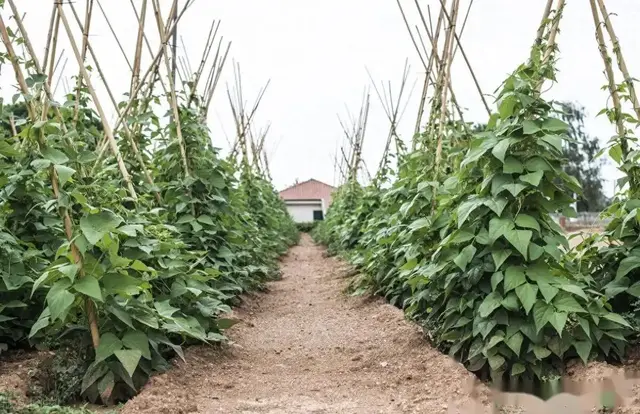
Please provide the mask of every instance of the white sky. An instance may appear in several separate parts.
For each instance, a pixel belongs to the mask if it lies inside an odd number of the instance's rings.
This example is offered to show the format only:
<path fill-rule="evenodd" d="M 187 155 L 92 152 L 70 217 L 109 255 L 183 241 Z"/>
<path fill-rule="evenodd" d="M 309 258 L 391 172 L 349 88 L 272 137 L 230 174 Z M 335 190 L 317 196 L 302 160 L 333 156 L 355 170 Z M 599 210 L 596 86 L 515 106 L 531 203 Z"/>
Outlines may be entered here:
<path fill-rule="evenodd" d="M 319 2 L 292 0 L 237 0 L 229 1 L 197 0 L 181 21 L 179 31 L 188 49 L 180 52 L 189 56 L 192 66 L 197 66 L 212 19 L 222 20 L 220 33 L 232 43 L 230 57 L 241 64 L 245 96 L 251 104 L 268 78 L 271 83 L 256 117 L 257 128 L 272 124 L 267 144 L 272 175 L 276 186 L 282 188 L 297 180 L 313 178 L 334 184 L 333 152 L 344 137 L 336 115 L 346 118 L 345 104 L 354 113 L 358 112 L 364 88 L 370 83 L 365 68 L 369 69 L 376 81 L 390 81 L 396 94 L 406 57 L 411 65 L 410 87 L 417 81 L 400 129 L 404 138 L 409 139 L 413 130 L 423 71 L 394 0 L 326 0 Z M 462 42 L 484 92 L 491 94 L 512 70 L 527 58 L 544 6 L 545 0 L 479 0 L 473 5 Z M 568 2 L 558 39 L 560 49 L 559 82 L 545 95 L 550 98 L 580 102 L 588 111 L 587 131 L 605 142 L 615 131 L 606 119 L 593 117 L 607 102 L 607 92 L 600 90 L 605 81 L 596 42 L 589 3 L 582 0 Z M 129 70 L 96 4 L 90 37 L 111 88 L 119 94 L 129 89 Z M 640 3 L 636 0 L 608 0 L 609 12 L 619 14 L 612 19 L 632 75 L 640 73 L 640 43 L 636 42 Z M 233 125 L 224 85 L 234 79 L 230 58 L 208 118 L 215 146 L 228 150 L 224 134 L 232 135 Z M 487 117 L 461 54 L 457 53 L 452 78 L 458 101 L 468 109 L 465 119 L 486 123 Z M 372 90 L 372 105 L 364 148 L 364 161 L 373 169 L 377 166 L 388 133 L 388 120 Z M 129 56 L 134 54 L 137 25 L 128 0 L 102 0 L 102 4 Z M 26 24 L 36 50 L 43 52 L 52 4 L 51 0 L 16 0 L 19 9 L 26 14 Z M 65 72 L 66 77 L 77 73 L 77 66 L 64 34 L 59 47 L 69 59 Z M 7 64 L 0 80 L 3 96 L 10 97 L 14 92 L 11 71 Z M 604 170 L 606 192 L 612 194 L 613 179 L 620 174 L 611 166 Z M 412 26 L 420 23 L 412 0 L 402 0 Z M 114 114 L 97 74 L 93 78 L 108 114 Z M 154 48 L 157 40 L 155 23 L 149 13 L 147 29 Z M 438 0 L 419 0 L 424 10 L 430 5 L 435 20 L 439 8 Z M 70 10 L 65 5 L 77 42 L 81 38 Z M 77 0 L 75 4 L 82 16 L 85 1 Z M 166 18 L 171 1 L 161 0 Z M 462 0 L 461 10 L 466 10 L 469 0 Z M 2 15 L 7 20 L 9 14 L 6 5 Z M 61 84 L 57 94 L 64 93 Z"/>

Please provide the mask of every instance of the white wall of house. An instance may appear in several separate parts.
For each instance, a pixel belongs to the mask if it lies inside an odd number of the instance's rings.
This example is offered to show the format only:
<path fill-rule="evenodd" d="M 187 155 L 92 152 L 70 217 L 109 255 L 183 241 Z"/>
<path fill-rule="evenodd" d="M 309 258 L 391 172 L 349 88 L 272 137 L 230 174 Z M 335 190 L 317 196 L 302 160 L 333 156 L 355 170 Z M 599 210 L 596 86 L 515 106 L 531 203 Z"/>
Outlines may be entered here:
<path fill-rule="evenodd" d="M 325 212 L 324 212 L 322 200 L 312 201 L 295 201 L 289 200 L 285 202 L 288 211 L 291 215 L 295 222 L 299 223 L 314 222 L 314 217 L 313 212 L 317 210 L 323 211 L 323 216 Z"/>

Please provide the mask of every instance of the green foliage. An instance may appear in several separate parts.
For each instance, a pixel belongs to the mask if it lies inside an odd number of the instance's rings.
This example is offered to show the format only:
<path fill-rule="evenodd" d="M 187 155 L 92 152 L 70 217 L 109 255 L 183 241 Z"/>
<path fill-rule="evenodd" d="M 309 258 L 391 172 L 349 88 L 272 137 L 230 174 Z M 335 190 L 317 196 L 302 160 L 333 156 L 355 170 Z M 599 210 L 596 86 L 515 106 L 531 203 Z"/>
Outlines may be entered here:
<path fill-rule="evenodd" d="M 0 393 L 0 414 L 93 414 L 93 411 L 86 408 L 73 408 L 56 405 L 32 404 L 24 406 L 19 406 L 11 396 L 5 393 Z"/>
<path fill-rule="evenodd" d="M 62 358 L 68 350 L 50 338 L 73 337 L 76 355 L 66 365 L 56 358 L 48 368 L 43 367 L 43 395 L 58 402 L 67 402 L 81 396 L 95 402 L 114 403 L 135 395 L 151 374 L 169 368 L 168 359 L 183 354 L 183 346 L 196 343 L 210 344 L 225 340 L 224 330 L 236 322 L 222 317 L 246 290 L 261 288 L 266 281 L 278 277 L 278 257 L 297 241 L 298 231 L 272 185 L 257 172 L 223 160 L 213 146 L 205 123 L 192 109 L 182 105 L 179 111 L 189 170 L 183 168 L 175 124 L 158 117 L 151 108 L 129 120 L 139 148 L 153 178 L 153 188 L 145 180 L 145 174 L 122 134 L 116 137 L 139 199 L 135 200 L 128 191 L 112 155 L 97 163 L 98 144 L 103 136 L 87 96 L 83 92 L 77 124 L 74 120 L 75 94 L 58 107 L 63 118 L 34 119 L 21 105 L 4 107 L 0 121 L 12 116 L 18 129 L 16 136 L 4 121 L 0 130 L 0 306 L 0 350 L 53 343 Z M 32 98 L 42 96 L 43 79 L 34 75 L 26 80 L 33 92 L 26 100 L 40 115 L 42 102 Z M 100 345 L 93 350 L 89 318 L 95 314 Z M 158 202 L 152 194 L 156 191 L 162 196 Z M 54 197 L 54 183 L 60 194 Z"/>
<path fill-rule="evenodd" d="M 311 221 L 313 222 L 296 223 L 296 226 L 299 232 L 306 233 L 310 233 L 314 230 L 318 223 L 317 221 Z"/>
<path fill-rule="evenodd" d="M 549 60 L 543 61 L 545 42 L 540 42 L 533 47 L 529 62 L 519 67 L 504 83 L 497 99 L 498 108 L 485 127 L 451 123 L 444 127 L 442 165 L 437 165 L 433 157 L 439 128 L 432 125 L 418 139 L 420 146 L 401 157 L 395 179 L 388 188 L 375 185 L 364 188 L 352 181 L 338 190 L 325 221 L 314 232 L 315 239 L 328 245 L 330 251 L 343 255 L 360 268 L 363 274 L 351 283 L 354 294 L 369 292 L 382 295 L 422 325 L 429 337 L 436 345 L 461 361 L 472 371 L 491 374 L 494 378 L 505 375 L 543 378 L 561 373 L 567 358 L 579 358 L 585 361 L 600 356 L 619 360 L 625 351 L 626 337 L 631 331 L 629 323 L 612 306 L 602 284 L 567 254 L 569 244 L 563 231 L 551 218 L 550 213 L 574 214 L 571 208 L 572 194 L 582 194 L 579 182 L 564 171 L 563 143 L 568 139 L 569 125 L 558 118 L 552 105 L 541 98 L 537 90 L 545 79 L 554 79 L 553 54 Z M 635 269 L 635 262 L 630 261 L 627 267 Z"/>

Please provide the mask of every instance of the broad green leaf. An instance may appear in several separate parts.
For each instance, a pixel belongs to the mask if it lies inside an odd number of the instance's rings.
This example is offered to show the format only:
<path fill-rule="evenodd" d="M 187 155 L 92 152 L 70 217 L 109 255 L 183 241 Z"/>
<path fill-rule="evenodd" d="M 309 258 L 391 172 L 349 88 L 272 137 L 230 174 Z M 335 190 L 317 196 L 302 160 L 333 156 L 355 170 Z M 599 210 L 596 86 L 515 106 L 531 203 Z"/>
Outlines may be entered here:
<path fill-rule="evenodd" d="M 544 298 L 547 303 L 550 303 L 559 291 L 559 289 L 545 282 L 538 282 L 538 287 Z"/>
<path fill-rule="evenodd" d="M 501 304 L 505 309 L 512 311 L 519 311 L 520 307 L 517 296 L 514 292 L 509 292 L 503 300 Z"/>
<path fill-rule="evenodd" d="M 484 202 L 484 205 L 491 209 L 496 215 L 501 216 L 502 213 L 504 209 L 508 203 L 508 199 L 501 197 L 494 197 Z"/>
<path fill-rule="evenodd" d="M 506 363 L 505 358 L 498 354 L 495 355 L 491 356 L 488 359 L 490 366 L 493 371 L 497 371 L 498 370 Z"/>
<path fill-rule="evenodd" d="M 61 151 L 54 148 L 48 147 L 42 151 L 43 158 L 49 160 L 52 164 L 56 164 L 60 165 L 64 164 L 69 161 L 69 158 Z"/>
<path fill-rule="evenodd" d="M 54 167 L 56 171 L 58 178 L 60 186 L 60 187 L 64 187 L 65 182 L 66 184 L 76 171 L 72 168 L 62 165 L 55 165 Z"/>
<path fill-rule="evenodd" d="M 100 340 L 99 346 L 96 350 L 96 358 L 95 363 L 100 362 L 106 359 L 112 355 L 116 351 L 122 349 L 122 343 L 112 332 L 108 332 L 101 335 Z"/>
<path fill-rule="evenodd" d="M 531 135 L 536 133 L 541 130 L 539 126 L 533 121 L 529 120 L 525 120 L 522 124 L 523 128 L 523 133 L 526 135 Z"/>
<path fill-rule="evenodd" d="M 557 309 L 558 311 L 569 312 L 569 313 L 574 312 L 586 312 L 575 299 L 570 295 L 561 291 L 553 300 L 553 304 Z"/>
<path fill-rule="evenodd" d="M 460 204 L 457 211 L 458 219 L 458 229 L 462 226 L 472 212 L 478 207 L 482 205 L 482 201 L 478 199 L 471 199 L 473 200 L 468 200 Z"/>
<path fill-rule="evenodd" d="M 73 286 L 75 290 L 88 296 L 101 302 L 103 301 L 102 293 L 100 287 L 98 280 L 94 276 L 90 275 L 86 275 L 78 279 Z"/>
<path fill-rule="evenodd" d="M 562 139 L 560 136 L 556 135 L 546 135 L 540 138 L 540 139 L 550 145 L 559 152 L 563 151 Z"/>
<path fill-rule="evenodd" d="M 189 214 L 185 214 L 187 215 L 182 215 L 176 222 L 176 224 L 183 224 L 192 222 L 196 220 L 195 217 Z"/>
<path fill-rule="evenodd" d="M 533 308 L 533 315 L 534 321 L 536 328 L 536 332 L 540 332 L 544 327 L 551 319 L 555 311 L 553 306 L 549 305 L 542 301 L 537 301 Z"/>
<path fill-rule="evenodd" d="M 525 214 L 518 214 L 515 221 L 516 225 L 522 228 L 528 228 L 536 230 L 539 232 L 540 230 L 540 226 L 537 220 L 533 217 L 529 215 Z"/>
<path fill-rule="evenodd" d="M 587 364 L 589 359 L 590 354 L 592 347 L 592 343 L 589 341 L 577 341 L 573 343 L 573 345 L 577 353 L 584 363 L 585 364 Z"/>
<path fill-rule="evenodd" d="M 543 158 L 538 156 L 534 156 L 525 162 L 525 169 L 531 172 L 544 171 L 548 171 L 552 170 L 547 161 Z"/>
<path fill-rule="evenodd" d="M 104 235 L 111 231 L 115 230 L 118 225 L 122 222 L 122 218 L 110 211 L 106 210 L 102 210 L 101 212 L 82 217 L 80 220 L 80 227 L 86 239 L 93 245 L 100 241 Z"/>
<path fill-rule="evenodd" d="M 551 117 L 544 120 L 542 124 L 542 129 L 554 132 L 565 132 L 569 129 L 569 125 L 561 120 L 556 118 Z"/>
<path fill-rule="evenodd" d="M 499 192 L 498 190 L 498 194 L 503 191 L 501 190 L 506 190 L 510 193 L 515 197 L 521 192 L 525 189 L 527 188 L 527 186 L 523 184 L 517 183 L 508 183 L 510 184 L 505 184 Z"/>
<path fill-rule="evenodd" d="M 227 319 L 217 319 L 216 323 L 219 329 L 225 330 L 230 328 L 240 322 L 239 320 L 235 319 L 231 319 L 225 318 Z"/>
<path fill-rule="evenodd" d="M 415 231 L 424 228 L 428 227 L 431 225 L 431 221 L 427 218 L 420 218 L 412 222 L 409 226 L 410 231 Z"/>
<path fill-rule="evenodd" d="M 511 376 L 516 376 L 525 372 L 526 370 L 524 365 L 520 363 L 514 363 L 511 369 Z"/>
<path fill-rule="evenodd" d="M 618 268 L 616 275 L 616 279 L 626 276 L 628 273 L 637 268 L 640 267 L 640 256 L 629 256 L 623 259 L 622 259 Z"/>
<path fill-rule="evenodd" d="M 489 223 L 489 230 L 488 228 L 489 236 L 489 240 L 493 241 L 497 240 L 500 236 L 502 236 L 507 232 L 513 229 L 514 225 L 512 221 L 506 218 L 492 218 Z"/>
<path fill-rule="evenodd" d="M 586 300 L 588 300 L 588 298 L 583 289 L 576 285 L 572 284 L 567 284 L 563 283 L 558 285 L 560 289 L 578 296 Z"/>
<path fill-rule="evenodd" d="M 516 294 L 520 300 L 525 310 L 526 314 L 528 314 L 536 301 L 538 287 L 530 283 L 526 283 L 519 286 L 515 289 Z"/>
<path fill-rule="evenodd" d="M 526 260 L 527 256 L 528 248 L 533 233 L 528 230 L 524 230 L 510 229 L 504 232 L 504 236 L 523 256 Z"/>
<path fill-rule="evenodd" d="M 581 317 L 578 316 L 577 319 L 581 327 L 587 336 L 590 337 L 591 333 L 589 322 L 585 319 Z"/>
<path fill-rule="evenodd" d="M 506 174 L 518 173 L 522 173 L 524 170 L 523 164 L 517 159 L 513 157 L 507 157 L 505 161 L 504 160 L 503 171 Z"/>
<path fill-rule="evenodd" d="M 503 282 L 504 277 L 503 272 L 499 271 L 494 273 L 491 278 L 491 282 L 492 290 L 496 290 L 497 287 L 502 280 Z"/>
<path fill-rule="evenodd" d="M 545 252 L 545 249 L 535 243 L 531 242 L 529 246 L 529 250 L 528 252 L 529 256 L 529 260 L 535 261 L 536 260 Z"/>
<path fill-rule="evenodd" d="M 492 154 L 499 160 L 504 163 L 505 159 L 505 156 L 506 152 L 511 144 L 511 140 L 508 138 L 499 141 L 492 150 Z"/>
<path fill-rule="evenodd" d="M 640 298 L 640 282 L 637 282 L 628 288 L 627 293 L 636 297 Z"/>
<path fill-rule="evenodd" d="M 136 350 L 117 350 L 113 352 L 125 369 L 130 376 L 133 376 L 142 355 L 139 350 L 135 349 Z"/>
<path fill-rule="evenodd" d="M 521 354 L 520 353 L 521 346 L 523 342 L 524 337 L 523 336 L 520 332 L 517 332 L 505 340 L 505 342 L 513 352 L 517 355 Z"/>
<path fill-rule="evenodd" d="M 174 307 L 170 305 L 170 301 L 169 300 L 165 300 L 165 301 L 156 302 L 155 301 L 154 306 L 158 312 L 159 315 L 165 318 L 171 318 L 175 312 L 179 311 L 179 309 Z"/>
<path fill-rule="evenodd" d="M 498 269 L 511 254 L 513 252 L 509 249 L 502 249 L 504 250 L 493 251 L 492 253 L 492 257 L 494 261 L 495 268 Z"/>
<path fill-rule="evenodd" d="M 544 171 L 537 171 L 519 176 L 519 180 L 526 182 L 532 185 L 537 187 L 539 185 L 542 178 L 544 174 Z"/>
<path fill-rule="evenodd" d="M 554 326 L 559 335 L 562 336 L 562 333 L 568 317 L 568 314 L 565 312 L 555 312 L 550 319 L 550 323 Z"/>
<path fill-rule="evenodd" d="M 131 264 L 131 268 L 132 268 L 135 270 L 143 272 L 151 272 L 154 270 L 153 269 L 147 266 L 142 262 L 138 260 L 136 260 Z"/>
<path fill-rule="evenodd" d="M 454 259 L 454 263 L 463 271 L 465 271 L 467 266 L 473 258 L 477 250 L 473 245 L 467 245 Z"/>
<path fill-rule="evenodd" d="M 536 345 L 532 345 L 531 347 L 536 357 L 540 360 L 547 358 L 550 354 L 551 356 L 551 351 L 547 348 L 542 346 Z"/>
<path fill-rule="evenodd" d="M 75 296 L 67 290 L 71 284 L 69 280 L 63 279 L 54 284 L 49 291 L 46 298 L 52 321 L 59 319 L 64 319 L 71 306 L 75 300 Z"/>
<path fill-rule="evenodd" d="M 201 215 L 196 219 L 201 223 L 202 223 L 214 226 L 214 223 L 211 217 L 207 215 Z"/>
<path fill-rule="evenodd" d="M 620 144 L 616 144 L 609 149 L 609 154 L 612 159 L 617 163 L 620 164 L 622 160 L 623 153 Z"/>
<path fill-rule="evenodd" d="M 504 282 L 504 292 L 506 293 L 525 283 L 526 281 L 523 267 L 515 266 L 511 266 L 506 269 L 505 273 Z"/>
<path fill-rule="evenodd" d="M 607 313 L 607 314 L 603 316 L 603 318 L 616 323 L 630 328 L 631 327 L 627 321 L 621 316 L 619 314 L 613 313 Z"/>
<path fill-rule="evenodd" d="M 123 345 L 127 348 L 140 351 L 141 355 L 145 358 L 151 360 L 151 355 L 149 345 L 148 337 L 144 332 L 140 331 L 129 330 L 123 337 L 122 340 Z"/>
<path fill-rule="evenodd" d="M 487 295 L 481 304 L 478 309 L 481 318 L 485 318 L 489 317 L 494 310 L 501 306 L 502 299 L 503 299 L 501 295 L 497 292 L 492 292 L 488 295 Z"/>

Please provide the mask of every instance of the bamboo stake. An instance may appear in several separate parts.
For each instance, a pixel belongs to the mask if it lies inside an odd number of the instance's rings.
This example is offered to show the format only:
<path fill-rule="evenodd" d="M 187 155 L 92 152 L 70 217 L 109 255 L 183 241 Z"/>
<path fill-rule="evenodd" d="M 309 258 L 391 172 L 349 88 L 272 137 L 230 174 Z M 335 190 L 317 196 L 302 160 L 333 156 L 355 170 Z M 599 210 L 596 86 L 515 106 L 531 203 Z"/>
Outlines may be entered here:
<path fill-rule="evenodd" d="M 4 44 L 13 67 L 18 82 L 21 90 L 24 95 L 28 95 L 29 91 L 24 76 L 20 67 L 3 19 L 0 15 L 0 35 Z M 69 243 L 73 258 L 79 269 L 80 277 L 84 277 L 84 269 L 82 257 L 74 241 L 73 232 L 73 222 L 68 209 L 62 207 L 59 211 L 62 217 L 66 237 Z M 85 296 L 85 304 L 93 345 L 96 349 L 99 345 L 100 337 L 95 309 L 91 299 Z M 57 200 L 60 198 L 59 182 L 57 174 L 53 165 L 49 167 L 49 174 L 54 196 Z M 29 115 L 34 123 L 37 119 L 36 110 L 33 101 L 26 100 Z M 46 146 L 42 130 L 38 135 L 39 148 L 44 149 Z"/>
<path fill-rule="evenodd" d="M 86 56 L 87 48 L 89 41 L 88 37 L 92 14 L 93 4 L 93 0 L 87 0 L 86 4 L 85 17 L 85 21 L 84 26 L 82 29 L 83 38 L 82 42 L 81 55 L 82 65 L 83 67 L 86 60 Z M 81 96 L 82 78 L 79 74 L 77 80 L 76 102 L 75 104 L 74 111 L 73 126 L 77 125 L 79 114 L 79 108 Z"/>
<path fill-rule="evenodd" d="M 169 63 L 170 62 L 165 43 L 163 50 L 165 66 L 169 77 L 170 97 L 170 104 L 172 109 L 173 119 L 175 126 L 178 143 L 183 164 L 184 172 L 186 177 L 190 176 L 188 161 L 183 137 L 180 122 L 175 86 L 175 81 Z M 158 0 L 153 0 L 152 2 L 156 16 L 156 21 L 161 38 L 165 33 L 164 24 L 162 20 L 161 12 Z M 172 13 L 175 13 L 177 5 L 177 0 L 174 0 L 172 8 Z M 174 21 L 177 22 L 177 14 Z"/>
<path fill-rule="evenodd" d="M 618 37 L 616 35 L 608 13 L 603 0 L 597 0 L 602 14 L 604 23 L 613 45 L 613 51 L 616 56 L 618 66 L 624 77 L 624 81 L 628 87 L 629 91 L 629 95 L 637 118 L 640 119 L 640 106 L 635 87 L 633 78 L 631 76 L 627 66 L 626 62 L 622 53 Z"/>
<path fill-rule="evenodd" d="M 145 179 L 152 189 L 156 187 L 153 179 L 137 145 L 134 138 L 135 136 L 129 127 L 128 122 L 124 122 L 122 125 L 125 133 L 125 137 L 130 146 L 138 164 L 143 173 Z M 86 46 L 90 53 L 102 80 L 105 88 L 115 109 L 116 114 L 121 118 L 121 112 L 113 94 L 107 82 L 106 78 L 92 46 L 90 42 L 87 42 Z M 86 31 L 73 5 L 73 3 L 69 3 L 77 23 L 82 31 Z M 154 190 L 153 192 L 157 202 L 162 205 L 162 200 L 159 192 Z"/>
<path fill-rule="evenodd" d="M 110 147 L 112 152 L 116 158 L 117 164 L 130 195 L 135 200 L 137 200 L 137 195 L 132 183 L 131 178 L 124 163 L 110 125 L 104 112 L 91 81 L 88 73 L 85 68 L 81 59 L 81 55 L 79 51 L 68 21 L 64 13 L 61 3 L 58 3 L 58 13 L 65 28 L 75 56 L 80 68 L 80 72 L 86 83 L 88 89 L 91 95 L 99 115 Z"/>
<path fill-rule="evenodd" d="M 601 22 L 595 0 L 590 0 L 590 4 L 594 23 L 596 31 L 596 36 L 600 53 L 605 67 L 605 71 L 608 83 L 608 87 L 613 103 L 617 132 L 620 142 L 621 150 L 626 161 L 630 153 L 630 149 L 627 142 L 624 124 L 622 117 L 622 107 L 620 98 L 615 81 L 615 77 L 610 58 L 605 41 L 601 26 Z M 629 184 L 632 192 L 638 191 L 638 184 L 636 180 L 635 171 L 631 170 L 629 173 Z"/>
<path fill-rule="evenodd" d="M 43 61 L 43 68 L 47 68 L 47 62 L 49 53 L 49 49 L 51 44 L 53 33 L 54 28 L 57 21 L 58 21 L 57 16 L 57 8 L 54 2 L 51 14 L 49 27 L 47 37 Z"/>
<path fill-rule="evenodd" d="M 140 79 L 140 69 L 141 63 L 142 45 L 143 41 L 146 16 L 147 4 L 147 0 L 143 0 L 141 8 L 140 16 L 138 19 L 139 27 L 138 25 L 138 30 L 134 60 L 133 72 L 131 82 L 130 95 L 132 95 L 134 90 L 138 83 Z"/>

